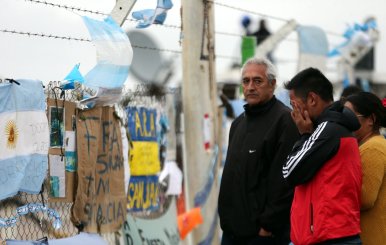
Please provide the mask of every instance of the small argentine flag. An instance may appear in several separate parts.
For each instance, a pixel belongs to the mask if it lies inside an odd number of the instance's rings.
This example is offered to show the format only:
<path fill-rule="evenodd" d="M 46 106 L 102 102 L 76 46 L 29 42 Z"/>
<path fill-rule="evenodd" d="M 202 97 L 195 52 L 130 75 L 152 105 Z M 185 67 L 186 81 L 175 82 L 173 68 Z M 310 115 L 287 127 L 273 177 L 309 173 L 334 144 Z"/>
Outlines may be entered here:
<path fill-rule="evenodd" d="M 298 26 L 297 30 L 298 36 L 299 47 L 299 51 L 298 72 L 306 68 L 311 67 L 317 68 L 323 72 L 326 71 L 326 66 L 328 50 L 328 42 L 327 37 L 325 33 L 321 28 L 314 26 Z"/>
<path fill-rule="evenodd" d="M 47 158 L 49 143 L 49 132 L 47 116 L 45 112 L 46 106 L 42 83 L 34 80 L 18 80 L 19 85 L 15 83 L 4 83 L 0 84 L 0 200 L 13 196 L 19 191 L 23 191 L 33 194 L 39 193 L 47 172 Z"/>
<path fill-rule="evenodd" d="M 94 89 L 99 87 L 106 88 L 122 88 L 129 74 L 129 70 L 133 55 L 133 51 L 128 37 L 126 34 L 114 20 L 109 16 L 103 21 L 96 20 L 83 15 L 83 20 L 89 31 L 92 41 L 96 48 L 97 54 L 97 64 L 85 76 L 85 85 Z"/>

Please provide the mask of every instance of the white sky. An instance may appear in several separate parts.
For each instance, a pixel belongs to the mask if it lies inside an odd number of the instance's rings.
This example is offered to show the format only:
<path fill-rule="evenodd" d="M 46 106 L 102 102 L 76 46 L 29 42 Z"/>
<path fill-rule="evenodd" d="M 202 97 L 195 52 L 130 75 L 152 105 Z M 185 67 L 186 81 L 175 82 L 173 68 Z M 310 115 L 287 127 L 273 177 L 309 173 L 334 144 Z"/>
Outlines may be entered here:
<path fill-rule="evenodd" d="M 76 63 L 81 63 L 80 71 L 85 74 L 95 65 L 96 55 L 94 46 L 89 42 L 70 41 L 20 35 L 0 32 L 0 76 L 10 78 L 24 78 L 39 79 L 47 82 L 51 80 L 62 80 Z M 343 33 L 347 24 L 360 23 L 368 16 L 376 16 L 381 38 L 376 47 L 376 71 L 380 74 L 386 74 L 386 42 L 382 37 L 386 24 L 386 16 L 383 11 L 386 7 L 386 0 L 369 0 L 365 1 L 355 0 L 272 0 L 267 1 L 257 0 L 214 0 L 217 2 L 234 7 L 285 19 L 295 19 L 299 24 L 319 26 L 323 29 L 336 33 Z M 0 30 L 13 30 L 25 32 L 41 33 L 80 38 L 89 38 L 88 33 L 79 16 L 75 13 L 62 8 L 48 6 L 23 0 L 0 0 Z M 215 4 L 215 22 L 216 32 L 223 32 L 235 34 L 231 35 L 216 34 L 216 52 L 218 56 L 227 56 L 236 57 L 240 56 L 239 46 L 241 41 L 242 28 L 239 22 L 245 13 L 236 9 Z M 172 26 L 180 26 L 180 0 L 173 0 L 174 6 L 169 12 L 165 23 L 167 27 L 155 26 L 142 30 L 159 42 L 159 48 L 166 50 L 182 50 L 179 44 L 180 30 Z M 278 62 L 279 80 L 285 81 L 291 78 L 296 72 L 297 42 L 285 40 L 281 43 L 273 53 Z M 45 0 L 49 2 L 107 13 L 113 8 L 115 1 L 107 0 Z M 165 51 L 160 53 L 164 59 L 174 59 L 177 72 L 174 79 L 178 80 L 181 76 L 180 55 Z M 217 58 L 217 78 L 224 76 L 232 60 L 228 58 Z M 133 10 L 156 7 L 156 0 L 138 0 Z M 273 32 L 279 28 L 285 22 L 267 18 L 269 29 Z M 344 40 L 340 37 L 328 34 L 329 44 L 338 44 Z M 123 27 L 126 30 L 134 30 L 136 23 L 127 20 Z M 256 23 L 261 18 L 257 15 L 249 14 Z M 88 13 L 76 12 L 81 15 L 88 15 L 92 17 L 104 17 L 99 15 L 92 15 Z M 289 40 L 296 40 L 296 33 L 289 35 Z M 331 69 L 335 70 L 332 64 Z"/>

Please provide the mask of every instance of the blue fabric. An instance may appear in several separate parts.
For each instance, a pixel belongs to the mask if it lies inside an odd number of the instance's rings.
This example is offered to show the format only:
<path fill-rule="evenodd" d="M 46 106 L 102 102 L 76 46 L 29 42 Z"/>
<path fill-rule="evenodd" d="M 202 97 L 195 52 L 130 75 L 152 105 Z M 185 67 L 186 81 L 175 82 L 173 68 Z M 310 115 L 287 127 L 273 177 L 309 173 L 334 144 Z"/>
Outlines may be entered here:
<path fill-rule="evenodd" d="M 238 99 L 234 100 L 230 100 L 229 102 L 231 105 L 233 109 L 235 117 L 239 116 L 240 115 L 244 112 L 244 107 L 243 107 L 246 103 L 246 101 L 242 99 Z"/>
<path fill-rule="evenodd" d="M 39 193 L 44 179 L 47 173 L 47 158 L 49 141 L 48 122 L 45 111 L 46 107 L 42 84 L 40 81 L 28 80 L 18 80 L 19 85 L 14 83 L 10 84 L 0 84 L 0 128 L 1 132 L 0 145 L 0 200 L 15 195 L 19 190 L 34 194 Z"/>
<path fill-rule="evenodd" d="M 97 20 L 84 16 L 83 20 L 90 33 L 92 41 L 96 47 L 97 53 L 97 63 L 95 67 L 85 75 L 85 80 L 84 84 L 88 87 L 95 89 L 99 87 L 108 88 L 121 88 L 125 82 L 128 76 L 133 53 L 131 45 L 127 35 L 120 27 L 110 16 L 102 21 Z"/>
<path fill-rule="evenodd" d="M 163 24 L 165 20 L 167 15 L 167 11 L 173 7 L 173 3 L 169 0 L 157 0 L 157 6 L 155 10 L 151 9 L 145 9 L 133 12 L 132 15 L 133 18 L 139 21 L 136 27 L 137 28 L 144 28 L 148 27 L 154 23 L 155 24 Z"/>
<path fill-rule="evenodd" d="M 12 83 L 0 83 L 0 114 L 9 111 L 37 111 L 41 110 L 45 111 L 46 106 L 44 97 L 44 93 L 41 81 L 31 80 L 18 80 L 19 85 Z"/>
<path fill-rule="evenodd" d="M 151 25 L 152 23 L 153 18 L 154 20 L 153 23 L 156 24 L 163 24 L 166 18 L 167 14 L 168 13 L 164 12 L 160 14 L 155 16 L 155 18 L 154 19 L 155 12 L 155 10 L 153 9 L 143 9 L 145 10 L 136 11 L 132 13 L 132 17 L 137 20 L 139 20 L 138 24 L 137 24 L 136 28 L 145 28 Z"/>
<path fill-rule="evenodd" d="M 343 88 L 345 88 L 349 86 L 350 85 L 350 81 L 347 72 L 344 76 L 343 83 Z"/>
<path fill-rule="evenodd" d="M 351 43 L 354 36 L 355 35 L 359 32 L 366 32 L 371 29 L 377 29 L 377 24 L 375 20 L 372 20 L 362 25 L 356 23 L 352 26 L 348 26 L 343 35 L 343 36 L 346 40 L 329 51 L 328 56 L 328 57 L 332 57 L 341 55 L 342 53 L 342 49 L 343 49 Z"/>
<path fill-rule="evenodd" d="M 110 64 L 102 64 L 98 63 L 91 71 L 89 71 L 85 77 L 86 81 L 85 85 L 93 85 L 90 87 L 95 87 L 114 88 L 121 87 L 126 80 L 129 72 L 129 66 L 122 66 Z"/>
<path fill-rule="evenodd" d="M 299 38 L 300 52 L 303 53 L 318 55 L 322 56 L 326 56 L 328 52 L 328 41 L 325 33 L 321 28 L 314 26 L 299 26 L 297 31 L 298 31 Z"/>
<path fill-rule="evenodd" d="M 216 165 L 218 156 L 218 147 L 219 146 L 215 145 L 214 150 L 211 161 L 211 165 L 209 167 L 208 173 L 208 177 L 202 189 L 195 195 L 194 200 L 194 207 L 203 207 L 205 204 L 208 198 L 212 188 L 214 181 L 214 177 L 216 169 Z"/>
<path fill-rule="evenodd" d="M 128 40 L 128 38 L 126 34 L 120 27 L 112 18 L 113 17 L 109 16 L 102 21 L 90 18 L 91 17 L 83 16 L 83 20 L 87 27 L 89 31 L 92 41 L 104 41 L 109 40 L 117 42 L 122 41 L 124 42 Z"/>
<path fill-rule="evenodd" d="M 70 72 L 64 79 L 64 80 L 68 82 L 62 84 L 62 89 L 74 89 L 75 87 L 75 82 L 83 83 L 84 82 L 84 78 L 82 74 L 80 73 L 79 68 L 80 64 L 76 64 Z"/>
<path fill-rule="evenodd" d="M 0 160 L 0 200 L 15 195 L 19 190 L 27 192 L 33 194 L 38 194 L 40 191 L 42 183 L 46 176 L 46 173 L 48 161 L 46 155 L 38 154 L 32 154 L 34 155 L 19 156 L 4 160 Z"/>

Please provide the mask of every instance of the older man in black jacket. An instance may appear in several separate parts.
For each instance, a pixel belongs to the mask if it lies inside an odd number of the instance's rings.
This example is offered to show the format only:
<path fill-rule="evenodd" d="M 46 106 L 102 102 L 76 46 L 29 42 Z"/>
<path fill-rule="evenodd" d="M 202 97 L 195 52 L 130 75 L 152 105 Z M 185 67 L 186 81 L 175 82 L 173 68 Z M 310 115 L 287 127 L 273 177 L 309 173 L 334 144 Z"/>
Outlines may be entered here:
<path fill-rule="evenodd" d="M 299 137 L 298 131 L 291 117 L 290 109 L 274 97 L 274 92 L 276 85 L 276 77 L 275 68 L 269 60 L 265 59 L 251 58 L 244 65 L 242 69 L 242 83 L 244 96 L 247 103 L 244 107 L 245 112 L 235 119 L 230 129 L 228 150 L 220 188 L 218 208 L 221 226 L 223 232 L 222 245 L 235 244 L 239 245 L 248 244 L 289 244 L 289 213 L 294 191 L 285 182 L 281 172 L 283 164 L 294 143 Z"/>

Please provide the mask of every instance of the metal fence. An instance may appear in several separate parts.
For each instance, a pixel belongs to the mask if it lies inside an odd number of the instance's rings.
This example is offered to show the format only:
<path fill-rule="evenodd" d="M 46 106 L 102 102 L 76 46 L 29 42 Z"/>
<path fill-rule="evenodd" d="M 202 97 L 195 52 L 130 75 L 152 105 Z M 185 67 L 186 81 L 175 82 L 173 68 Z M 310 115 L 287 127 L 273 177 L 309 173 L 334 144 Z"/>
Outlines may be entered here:
<path fill-rule="evenodd" d="M 10 227 L 4 227 L 0 228 L 0 236 L 1 240 L 11 239 L 24 240 L 35 240 L 46 237 L 50 239 L 69 237 L 77 234 L 78 230 L 73 225 L 70 219 L 71 215 L 71 209 L 72 203 L 57 202 L 53 203 L 48 203 L 48 180 L 43 185 L 41 193 L 35 195 L 22 192 L 18 192 L 18 194 L 12 197 L 0 201 L 0 217 L 4 219 L 14 217 L 16 214 L 16 208 L 31 203 L 40 203 L 52 209 L 56 210 L 59 214 L 61 219 L 62 225 L 59 230 L 55 230 L 52 224 L 53 219 L 49 217 L 47 213 L 42 212 L 30 213 L 20 216 L 16 224 Z"/>
<path fill-rule="evenodd" d="M 47 213 L 42 212 L 30 213 L 19 217 L 15 225 L 8 227 L 0 227 L 0 244 L 8 239 L 25 240 L 37 240 L 42 238 L 55 239 L 63 238 L 73 236 L 79 233 L 79 230 L 75 227 L 71 221 L 71 214 L 72 202 L 48 202 L 49 198 L 49 178 L 43 183 L 41 193 L 37 194 L 28 194 L 23 192 L 19 192 L 14 196 L 0 201 L 0 218 L 5 219 L 16 216 L 16 208 L 31 203 L 39 203 L 57 211 L 60 216 L 62 224 L 60 229 L 55 230 L 52 224 L 52 220 Z M 140 84 L 132 90 L 126 89 L 123 93 L 122 100 L 116 108 L 124 113 L 123 108 L 127 106 L 133 106 L 137 104 L 146 105 L 164 103 L 166 94 L 179 94 L 180 90 L 172 90 L 166 91 L 161 87 L 154 85 L 146 85 Z M 85 91 L 83 87 L 79 86 L 72 90 L 65 91 L 60 88 L 60 81 L 52 81 L 47 84 L 44 89 L 47 97 L 59 101 L 65 100 L 66 101 L 78 102 L 82 97 L 85 92 L 92 94 L 92 91 Z M 171 203 L 172 197 L 168 197 L 164 194 L 165 190 L 165 183 L 160 183 L 160 209 L 150 212 L 132 213 L 133 216 L 147 218 L 154 218 L 162 215 Z M 119 232 L 102 234 L 102 237 L 110 244 L 123 244 L 123 237 L 120 230 Z M 123 125 L 127 125 L 127 119 L 121 118 Z"/>

